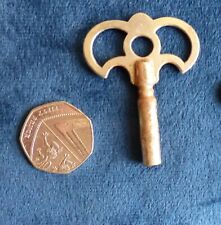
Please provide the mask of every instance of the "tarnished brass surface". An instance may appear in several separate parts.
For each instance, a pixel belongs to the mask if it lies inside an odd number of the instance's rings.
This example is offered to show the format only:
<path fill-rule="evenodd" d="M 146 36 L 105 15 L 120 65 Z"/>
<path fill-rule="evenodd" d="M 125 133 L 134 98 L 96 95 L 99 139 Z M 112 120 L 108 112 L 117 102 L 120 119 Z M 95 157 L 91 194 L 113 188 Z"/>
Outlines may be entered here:
<path fill-rule="evenodd" d="M 35 167 L 46 172 L 64 174 L 71 172 L 81 165 L 91 154 L 93 149 L 93 131 L 92 124 L 89 118 L 78 109 L 69 103 L 63 102 L 52 102 L 33 109 L 29 114 L 23 126 L 20 136 L 20 141 L 26 155 L 34 167 Z"/>
<path fill-rule="evenodd" d="M 161 164 L 160 140 L 159 129 L 157 114 L 157 103 L 156 99 L 154 95 L 154 91 L 153 87 L 157 81 L 156 77 L 154 73 L 154 66 L 153 61 L 138 61 L 136 64 L 135 83 L 138 88 L 139 92 L 138 107 L 139 112 L 140 130 L 140 136 L 142 149 L 143 159 L 143 163 L 148 166 L 155 166 Z"/>
<path fill-rule="evenodd" d="M 187 72 L 194 64 L 198 57 L 200 50 L 200 43 L 196 32 L 189 24 L 179 19 L 171 17 L 165 17 L 154 19 L 143 13 L 136 13 L 127 23 L 126 21 L 116 20 L 105 21 L 98 24 L 90 30 L 85 39 L 84 44 L 84 54 L 87 62 L 93 71 L 103 78 L 107 78 L 110 70 L 114 67 L 121 66 L 125 68 L 129 73 L 131 82 L 139 88 L 139 96 L 138 105 L 139 109 L 141 138 L 143 157 L 143 161 L 145 165 L 150 166 L 159 165 L 161 162 L 159 130 L 157 116 L 157 104 L 154 95 L 153 87 L 159 80 L 159 70 L 166 64 L 173 64 L 183 73 Z M 93 53 L 93 45 L 96 38 L 99 34 L 110 29 L 116 29 L 121 30 L 127 33 L 123 46 L 125 55 L 116 57 L 109 60 L 102 66 L 97 63 Z M 161 42 L 156 32 L 161 28 L 167 26 L 176 27 L 186 34 L 189 39 L 191 46 L 191 50 L 188 59 L 184 61 L 175 55 L 171 54 L 161 54 Z M 152 52 L 147 56 L 143 57 L 136 55 L 132 48 L 132 42 L 138 37 L 145 37 L 152 41 L 153 47 Z"/>

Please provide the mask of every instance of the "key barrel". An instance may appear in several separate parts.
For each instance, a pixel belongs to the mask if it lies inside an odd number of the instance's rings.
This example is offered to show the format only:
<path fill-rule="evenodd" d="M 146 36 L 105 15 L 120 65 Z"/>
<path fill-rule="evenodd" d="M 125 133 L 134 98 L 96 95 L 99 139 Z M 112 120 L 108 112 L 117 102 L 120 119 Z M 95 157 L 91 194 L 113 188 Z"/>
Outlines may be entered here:
<path fill-rule="evenodd" d="M 139 113 L 140 131 L 140 135 L 142 151 L 144 165 L 151 167 L 152 166 L 156 166 L 161 164 L 160 136 L 159 129 L 157 113 L 157 103 L 156 99 L 154 95 L 154 91 L 153 87 L 158 81 L 157 77 L 154 70 L 154 65 L 152 61 L 138 61 L 136 64 L 135 80 L 135 84 L 138 88 L 139 93 L 138 106 Z"/>

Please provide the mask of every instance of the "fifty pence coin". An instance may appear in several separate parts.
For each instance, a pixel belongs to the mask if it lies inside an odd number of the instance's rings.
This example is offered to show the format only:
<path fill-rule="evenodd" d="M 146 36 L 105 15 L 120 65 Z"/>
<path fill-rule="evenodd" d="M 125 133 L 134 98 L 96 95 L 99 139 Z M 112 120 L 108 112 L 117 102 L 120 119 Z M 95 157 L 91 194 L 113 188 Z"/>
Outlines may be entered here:
<path fill-rule="evenodd" d="M 93 144 L 94 140 L 93 135 L 93 129 L 91 121 L 84 113 L 72 105 L 66 102 L 53 102 L 51 103 L 45 104 L 35 108 L 30 112 L 23 126 L 20 136 L 20 141 L 26 155 L 34 167 L 45 172 L 64 174 L 69 173 L 79 167 L 91 154 L 93 150 Z"/>

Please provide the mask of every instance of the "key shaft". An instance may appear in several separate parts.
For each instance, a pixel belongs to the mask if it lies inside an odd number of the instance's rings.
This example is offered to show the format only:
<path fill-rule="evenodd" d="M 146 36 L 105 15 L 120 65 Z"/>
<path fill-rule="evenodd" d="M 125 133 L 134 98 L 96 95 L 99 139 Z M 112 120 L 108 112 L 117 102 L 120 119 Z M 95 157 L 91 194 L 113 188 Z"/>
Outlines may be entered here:
<path fill-rule="evenodd" d="M 136 63 L 135 80 L 135 84 L 138 88 L 139 96 L 138 101 L 138 105 L 140 128 L 140 137 L 142 150 L 143 160 L 144 165 L 149 166 L 153 166 L 160 165 L 161 163 L 160 137 L 158 121 L 157 110 L 157 101 L 154 95 L 154 91 L 153 86 L 157 83 L 158 79 L 154 72 L 154 66 L 152 61 L 139 61 Z"/>

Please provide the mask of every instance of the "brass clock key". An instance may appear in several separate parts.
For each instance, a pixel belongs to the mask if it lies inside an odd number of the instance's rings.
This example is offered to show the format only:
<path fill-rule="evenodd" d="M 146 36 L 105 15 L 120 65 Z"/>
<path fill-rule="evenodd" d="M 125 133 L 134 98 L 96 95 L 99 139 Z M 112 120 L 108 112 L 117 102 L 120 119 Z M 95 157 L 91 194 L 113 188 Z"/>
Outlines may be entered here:
<path fill-rule="evenodd" d="M 131 83 L 138 87 L 139 93 L 138 106 L 139 112 L 140 128 L 141 142 L 143 158 L 143 163 L 147 166 L 155 166 L 161 164 L 160 137 L 157 114 L 157 102 L 154 93 L 153 87 L 159 80 L 159 72 L 163 65 L 169 63 L 174 65 L 183 73 L 187 72 L 195 63 L 199 54 L 200 48 L 200 44 L 199 39 L 194 29 L 187 23 L 179 19 L 171 17 L 165 17 L 154 19 L 143 13 L 136 13 L 127 23 L 126 21 L 116 20 L 105 21 L 92 28 L 87 35 L 84 42 L 84 54 L 87 62 L 93 71 L 103 78 L 107 78 L 110 70 L 114 67 L 119 66 L 126 68 L 130 76 Z M 96 38 L 101 32 L 111 29 L 116 29 L 121 30 L 127 33 L 123 46 L 125 55 L 116 57 L 109 60 L 102 66 L 99 65 L 96 60 L 93 53 L 93 45 Z M 161 42 L 156 32 L 162 27 L 170 26 L 178 28 L 186 34 L 190 41 L 191 45 L 191 49 L 189 57 L 185 62 L 174 54 L 161 54 Z M 136 55 L 132 49 L 132 42 L 138 37 L 145 37 L 151 40 L 153 45 L 152 52 L 147 56 L 143 57 Z"/>

